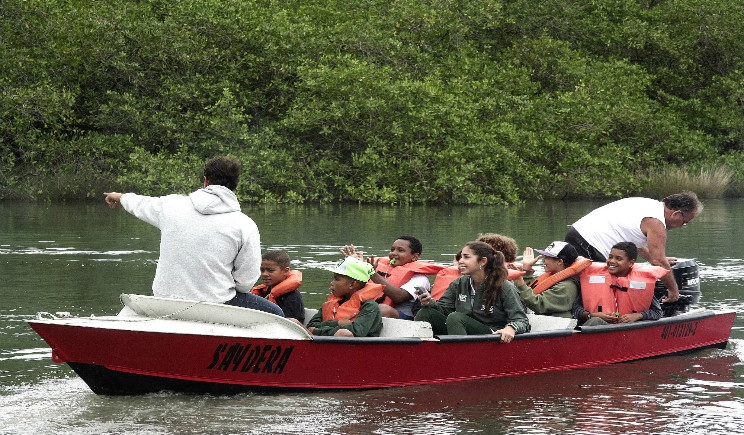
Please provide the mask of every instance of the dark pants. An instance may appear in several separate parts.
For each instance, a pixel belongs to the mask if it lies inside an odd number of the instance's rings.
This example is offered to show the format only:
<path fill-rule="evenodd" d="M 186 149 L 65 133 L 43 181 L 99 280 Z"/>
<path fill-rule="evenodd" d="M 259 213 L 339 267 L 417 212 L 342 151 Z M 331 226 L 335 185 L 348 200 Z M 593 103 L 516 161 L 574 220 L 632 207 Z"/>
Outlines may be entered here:
<path fill-rule="evenodd" d="M 251 293 L 246 293 L 236 292 L 236 296 L 232 299 L 224 303 L 227 305 L 253 309 L 275 314 L 284 318 L 284 314 L 281 308 L 277 305 L 265 299 Z"/>
<path fill-rule="evenodd" d="M 434 335 L 469 335 L 492 334 L 491 328 L 477 320 L 472 318 L 466 314 L 457 312 L 453 312 L 446 316 L 435 308 L 424 306 L 416 315 L 415 320 L 420 321 L 428 321 L 432 326 Z"/>
<path fill-rule="evenodd" d="M 564 241 L 572 245 L 577 251 L 579 255 L 597 262 L 606 262 L 607 259 L 595 248 L 589 244 L 573 226 L 570 226 L 565 236 Z"/>

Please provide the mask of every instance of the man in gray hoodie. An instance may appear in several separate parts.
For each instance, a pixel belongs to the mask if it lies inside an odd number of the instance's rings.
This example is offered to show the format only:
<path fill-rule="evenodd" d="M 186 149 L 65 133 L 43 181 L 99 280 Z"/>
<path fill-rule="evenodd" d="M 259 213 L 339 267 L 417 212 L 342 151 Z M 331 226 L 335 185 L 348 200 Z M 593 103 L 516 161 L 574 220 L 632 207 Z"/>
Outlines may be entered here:
<path fill-rule="evenodd" d="M 240 205 L 234 192 L 239 180 L 240 164 L 237 160 L 225 157 L 215 157 L 206 163 L 204 170 L 203 187 L 188 195 L 170 195 L 159 197 L 151 197 L 128 193 L 123 194 L 115 192 L 105 193 L 105 200 L 111 209 L 121 204 L 127 212 L 161 230 L 160 254 L 152 287 L 154 296 L 220 303 L 256 309 L 283 316 L 282 310 L 276 305 L 249 292 L 260 275 L 261 256 L 259 231 L 253 220 L 241 212 Z"/>

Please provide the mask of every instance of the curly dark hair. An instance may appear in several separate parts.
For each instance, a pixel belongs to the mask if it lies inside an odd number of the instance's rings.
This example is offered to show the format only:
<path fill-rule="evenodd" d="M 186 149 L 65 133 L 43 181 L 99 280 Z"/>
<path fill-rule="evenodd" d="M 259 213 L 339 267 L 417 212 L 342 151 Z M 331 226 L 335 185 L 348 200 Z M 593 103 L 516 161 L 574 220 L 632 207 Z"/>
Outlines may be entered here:
<path fill-rule="evenodd" d="M 633 260 L 637 260 L 638 255 L 638 251 L 637 247 L 633 242 L 623 241 L 624 242 L 619 242 L 612 246 L 612 249 L 616 249 L 621 250 L 625 252 L 629 259 Z"/>
<path fill-rule="evenodd" d="M 518 247 L 516 241 L 512 238 L 495 233 L 480 233 L 476 241 L 484 242 L 490 245 L 494 250 L 499 251 L 503 254 L 506 262 L 511 263 L 516 261 L 517 257 Z"/>
<path fill-rule="evenodd" d="M 395 240 L 405 240 L 409 242 L 410 247 L 413 254 L 422 254 L 423 247 L 421 241 L 417 238 L 413 236 L 407 235 L 402 235 Z"/>

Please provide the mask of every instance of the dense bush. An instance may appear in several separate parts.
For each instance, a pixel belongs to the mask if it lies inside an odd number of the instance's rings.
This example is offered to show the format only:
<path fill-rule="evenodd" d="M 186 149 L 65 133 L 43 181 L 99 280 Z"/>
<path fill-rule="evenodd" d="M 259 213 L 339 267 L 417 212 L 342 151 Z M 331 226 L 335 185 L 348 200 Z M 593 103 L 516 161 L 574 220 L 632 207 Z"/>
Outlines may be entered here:
<path fill-rule="evenodd" d="M 744 6 L 738 0 L 412 0 L 343 2 L 330 0 L 187 0 L 167 1 L 4 0 L 0 10 L 0 198 L 78 198 L 98 195 L 105 189 L 129 189 L 148 194 L 186 192 L 198 185 L 202 163 L 212 155 L 227 154 L 241 158 L 245 170 L 239 189 L 241 200 L 259 202 L 348 201 L 390 203 L 513 203 L 529 198 L 623 196 L 643 189 L 646 178 L 636 176 L 669 167 L 684 167 L 694 171 L 725 162 L 733 172 L 731 193 L 741 194 L 744 181 L 742 150 L 744 90 Z"/>

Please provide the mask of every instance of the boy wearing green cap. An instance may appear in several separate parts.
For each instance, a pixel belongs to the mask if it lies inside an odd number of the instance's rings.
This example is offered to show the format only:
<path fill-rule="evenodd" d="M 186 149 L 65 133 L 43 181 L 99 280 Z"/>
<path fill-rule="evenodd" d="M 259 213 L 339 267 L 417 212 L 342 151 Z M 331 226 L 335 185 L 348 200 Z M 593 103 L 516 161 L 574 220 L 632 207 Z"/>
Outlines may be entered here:
<path fill-rule="evenodd" d="M 334 270 L 334 277 L 330 285 L 331 293 L 316 315 L 308 322 L 307 330 L 314 335 L 350 337 L 364 337 L 379 336 L 382 328 L 382 319 L 379 307 L 374 299 L 382 293 L 382 285 L 369 282 L 370 276 L 375 273 L 374 268 L 369 264 L 352 257 L 346 257 Z"/>

